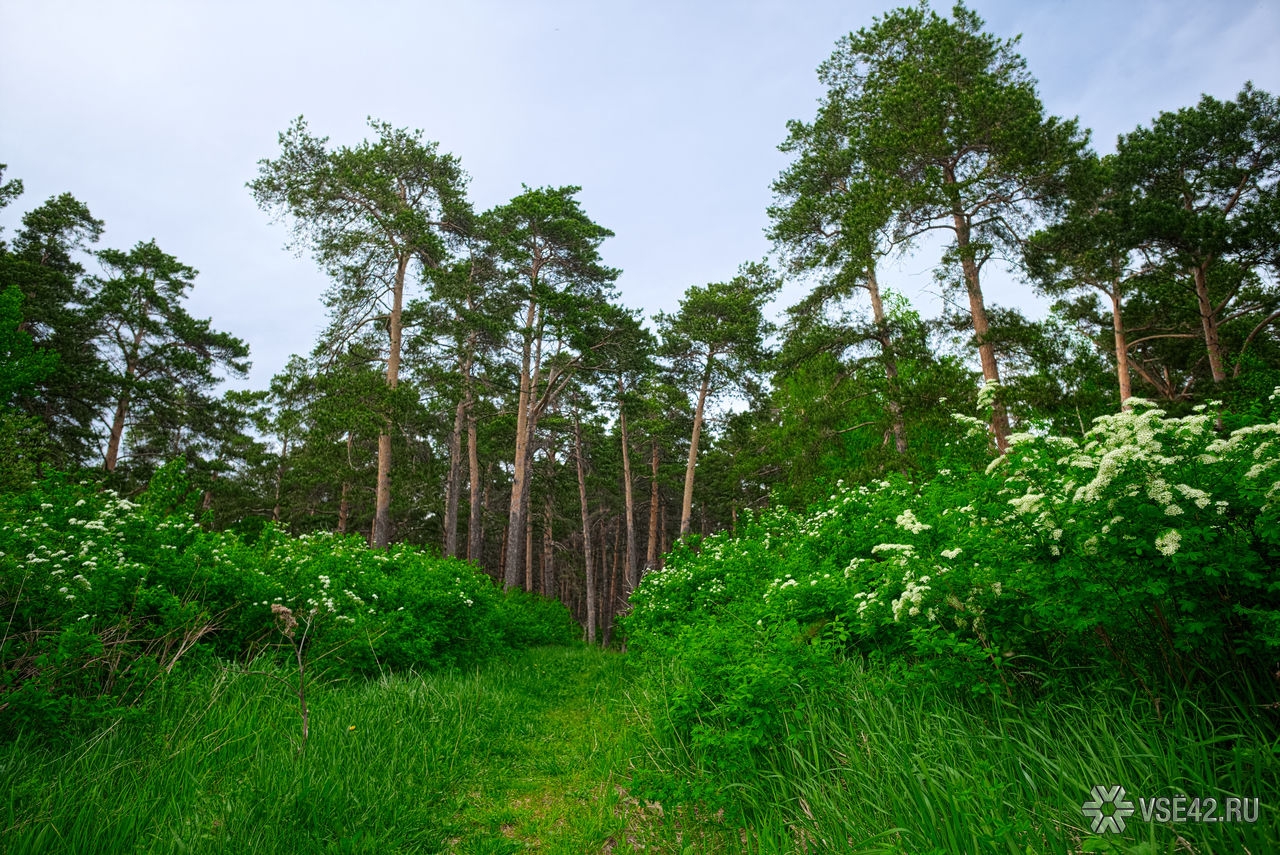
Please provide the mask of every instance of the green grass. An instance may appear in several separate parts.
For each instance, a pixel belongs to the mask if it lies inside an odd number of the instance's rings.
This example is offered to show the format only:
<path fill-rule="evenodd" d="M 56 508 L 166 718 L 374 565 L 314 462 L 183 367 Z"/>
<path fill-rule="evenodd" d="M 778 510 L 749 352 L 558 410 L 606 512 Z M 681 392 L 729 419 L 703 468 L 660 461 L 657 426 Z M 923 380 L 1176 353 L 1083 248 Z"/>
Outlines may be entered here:
<path fill-rule="evenodd" d="M 0 781 L 4 781 L 0 849 L 10 853 L 306 853 L 329 852 L 583 853 L 647 843 L 650 852 L 683 851 L 679 841 L 691 834 L 680 818 L 630 799 L 625 783 L 637 748 L 628 665 L 622 657 L 592 649 L 533 650 L 465 674 L 399 677 L 363 684 L 314 684 L 309 688 L 310 736 L 303 750 L 296 694 L 280 682 L 296 675 L 273 669 L 273 678 L 233 669 L 166 686 L 147 719 L 115 723 L 71 750 L 54 750 L 26 740 L 0 748 Z"/>
<path fill-rule="evenodd" d="M 1280 851 L 1280 751 L 1275 710 L 1237 705 L 1212 709 L 1183 698 L 1156 712 L 1144 698 L 1106 690 L 1031 707 L 896 686 L 884 676 L 849 666 L 844 687 L 805 696 L 787 718 L 786 736 L 752 756 L 752 767 L 725 772 L 691 747 L 689 738 L 659 726 L 652 735 L 655 764 L 676 774 L 699 768 L 704 790 L 732 790 L 739 821 L 750 829 L 751 852 L 956 853 L 1073 853 L 1092 851 L 1123 853 L 1268 853 Z M 1124 834 L 1093 835 L 1080 809 L 1093 786 L 1122 784 L 1137 808 L 1139 797 L 1247 797 L 1261 799 L 1261 816 L 1256 824 L 1162 824 L 1129 817 Z M 658 706 L 679 676 L 668 672 L 648 689 Z"/>
<path fill-rule="evenodd" d="M 365 683 L 314 683 L 309 689 L 311 735 L 302 750 L 297 700 L 288 671 L 212 670 L 169 682 L 145 715 L 112 724 L 61 750 L 27 738 L 0 748 L 0 851 L 11 853 L 567 853 L 1002 853 L 1267 853 L 1280 850 L 1280 774 L 1272 711 L 1211 710 L 1184 699 L 1156 714 L 1142 698 L 1101 692 L 1035 708 L 1020 708 L 895 686 L 885 676 L 849 669 L 846 684 L 802 700 L 788 713 L 786 738 L 732 775 L 710 771 L 688 742 L 664 727 L 663 701 L 676 675 L 638 669 L 627 657 L 582 647 L 532 650 L 464 673 L 398 677 Z M 1135 796 L 1238 794 L 1262 799 L 1262 818 L 1256 825 L 1158 825 L 1131 819 L 1125 836 L 1091 836 L 1079 808 L 1092 785 L 1121 783 Z M 682 808 L 655 794 L 681 787 L 707 797 Z"/>

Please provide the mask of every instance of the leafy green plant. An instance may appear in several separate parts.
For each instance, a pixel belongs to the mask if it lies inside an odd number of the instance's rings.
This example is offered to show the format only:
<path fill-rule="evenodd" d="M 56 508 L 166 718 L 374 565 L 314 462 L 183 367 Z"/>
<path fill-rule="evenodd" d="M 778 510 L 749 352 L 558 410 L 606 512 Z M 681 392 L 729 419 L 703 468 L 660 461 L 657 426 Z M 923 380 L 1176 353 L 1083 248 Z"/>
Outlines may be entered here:
<path fill-rule="evenodd" d="M 1272 704 L 1279 688 L 1272 676 L 1280 645 L 1280 504 L 1280 420 L 1230 426 L 1206 407 L 1178 419 L 1136 398 L 1127 412 L 1100 418 L 1082 440 L 1028 433 L 1010 436 L 1010 451 L 983 468 L 942 469 L 921 484 L 898 476 L 857 486 L 842 485 L 804 514 L 775 509 L 742 522 L 736 535 L 722 534 L 673 552 L 665 569 L 644 578 L 624 623 L 632 648 L 655 659 L 675 660 L 684 676 L 671 687 L 669 728 L 716 768 L 742 768 L 745 756 L 781 740 L 780 720 L 767 714 L 791 702 L 779 683 L 802 696 L 825 684 L 827 674 L 813 663 L 852 658 L 885 664 L 903 683 L 1022 701 L 1051 696 L 1056 689 L 1101 682 L 1138 686 L 1160 710 L 1170 696 L 1188 687 L 1207 686 Z M 984 421 L 963 418 L 979 438 L 987 435 Z"/>
<path fill-rule="evenodd" d="M 308 636 L 320 668 L 331 676 L 420 671 L 471 665 L 512 646 L 563 643 L 577 636 L 564 606 L 532 597 L 506 597 L 471 564 L 432 556 L 406 546 L 372 551 L 361 539 L 322 533 L 293 538 L 269 526 L 248 542 L 233 532 L 205 531 L 193 518 L 193 495 L 180 464 L 163 467 L 135 502 L 88 481 L 75 483 L 56 473 L 28 490 L 0 499 L 0 594 L 4 623 L 0 660 L 6 737 L 30 728 L 48 734 L 94 727 L 93 709 L 105 716 L 138 705 L 149 687 L 191 658 L 249 659 L 278 649 L 271 628 L 279 609 L 317 616 Z"/>

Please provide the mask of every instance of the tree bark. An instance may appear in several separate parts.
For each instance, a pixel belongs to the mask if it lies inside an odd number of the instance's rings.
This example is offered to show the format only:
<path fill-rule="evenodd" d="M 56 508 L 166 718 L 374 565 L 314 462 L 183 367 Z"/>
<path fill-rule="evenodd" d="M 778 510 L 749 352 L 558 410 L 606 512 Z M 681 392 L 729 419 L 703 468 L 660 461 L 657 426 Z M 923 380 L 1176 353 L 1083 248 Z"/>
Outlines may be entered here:
<path fill-rule="evenodd" d="M 483 548 L 483 501 L 477 443 L 478 433 L 471 390 L 469 386 L 467 390 L 468 405 L 467 428 L 470 513 L 468 527 L 468 560 L 477 565 L 481 565 Z"/>
<path fill-rule="evenodd" d="M 532 388 L 532 338 L 527 336 L 522 349 L 522 362 L 517 407 L 516 442 L 509 516 L 506 554 L 504 558 L 504 589 L 509 590 L 520 585 L 523 558 L 522 551 L 526 512 L 526 488 L 529 477 L 528 471 Z M 529 302 L 526 319 L 526 329 L 532 331 L 536 318 L 536 302 Z"/>
<path fill-rule="evenodd" d="M 281 516 L 281 504 L 282 484 L 285 468 L 288 450 L 288 438 L 282 440 L 282 447 L 275 475 L 274 496 L 274 504 L 272 518 L 273 522 L 279 524 Z"/>
<path fill-rule="evenodd" d="M 624 488 L 624 508 L 626 532 L 626 557 L 625 574 L 626 582 L 624 596 L 628 597 L 638 583 L 638 565 L 637 546 L 635 537 L 633 488 L 629 449 L 629 440 L 621 376 L 619 376 L 619 418 L 621 438 Z"/>
<path fill-rule="evenodd" d="M 1218 323 L 1208 290 L 1207 279 L 1207 268 L 1211 262 L 1207 260 L 1192 269 L 1198 306 L 1212 376 L 1214 383 L 1220 383 L 1227 379 L 1218 331 Z"/>
<path fill-rule="evenodd" d="M 106 472 L 114 472 L 116 467 L 131 396 L 131 385 L 136 375 L 140 349 L 144 334 L 140 329 L 135 332 L 132 352 L 126 364 L 125 381 L 114 416 L 104 466 Z"/>
<path fill-rule="evenodd" d="M 463 352 L 460 361 L 460 372 L 463 387 L 462 396 L 457 406 L 449 447 L 450 465 L 446 491 L 445 536 L 444 555 L 455 558 L 458 551 L 458 530 L 460 495 L 462 487 L 461 469 L 462 463 L 462 435 L 465 428 L 470 434 L 472 393 L 471 388 L 471 372 L 477 334 L 473 329 L 468 334 L 463 345 Z M 472 488 L 471 494 L 472 498 L 471 504 L 473 516 L 476 505 L 475 492 Z M 474 476 L 476 469 L 469 458 L 469 474 Z M 474 306 L 468 297 L 468 309 Z M 474 482 L 468 486 L 474 488 Z"/>
<path fill-rule="evenodd" d="M 670 551 L 670 541 L 668 528 L 667 513 L 666 507 L 660 504 L 660 513 L 661 519 L 659 528 L 661 541 L 659 561 L 659 570 L 663 563 L 662 556 Z"/>
<path fill-rule="evenodd" d="M 657 442 L 655 438 L 651 443 L 651 467 L 649 520 L 646 567 L 646 572 L 651 572 L 657 569 L 659 552 L 659 452 Z"/>
<path fill-rule="evenodd" d="M 338 534 L 345 534 L 348 528 L 350 508 L 349 497 L 350 483 L 344 480 L 342 487 L 337 528 Z"/>
<path fill-rule="evenodd" d="M 622 550 L 620 541 L 622 533 L 622 528 L 615 519 L 613 526 L 614 531 L 613 556 L 611 566 L 609 586 L 603 643 L 606 648 L 610 644 L 615 617 L 619 610 L 619 594 L 620 580 L 623 575 L 623 569 L 621 565 Z"/>
<path fill-rule="evenodd" d="M 896 449 L 899 455 L 904 455 L 907 450 L 907 441 L 898 385 L 898 369 L 895 356 L 890 339 L 890 332 L 887 317 L 884 310 L 874 264 L 868 266 L 867 286 L 871 301 L 874 321 L 881 347 L 889 394 L 887 403 L 891 416 L 891 427 L 895 442 Z"/>
<path fill-rule="evenodd" d="M 1127 403 L 1132 394 L 1132 389 L 1128 356 L 1128 344 L 1122 317 L 1121 302 L 1118 291 L 1114 291 L 1110 293 L 1113 310 L 1113 326 L 1117 364 L 1117 373 L 1122 410 L 1129 410 L 1131 406 Z"/>
<path fill-rule="evenodd" d="M 556 592 L 553 558 L 553 515 L 554 511 L 551 498 L 548 493 L 544 506 L 543 538 L 542 549 L 542 589 L 543 595 L 549 598 L 555 596 Z"/>
<path fill-rule="evenodd" d="M 961 263 L 969 300 L 973 328 L 975 333 L 984 380 L 989 383 L 999 384 L 1000 378 L 994 347 L 988 339 L 989 324 L 980 283 L 980 273 L 971 244 L 971 234 L 969 221 L 963 211 L 956 209 L 953 213 L 953 225 L 956 236 L 956 244 Z M 1008 450 L 1008 435 L 1010 431 L 1007 409 L 998 394 L 994 402 L 991 426 L 998 452 L 1002 454 Z M 946 173 L 946 183 L 953 186 L 957 181 L 949 169 Z"/>
<path fill-rule="evenodd" d="M 113 420 L 104 466 L 107 472 L 114 472 L 117 464 L 119 451 L 128 410 L 129 399 L 130 395 L 127 383 L 130 378 L 127 373 L 126 387 L 122 391 L 117 403 L 117 407 Z"/>
<path fill-rule="evenodd" d="M 685 478 L 680 529 L 681 540 L 688 535 L 691 525 L 692 501 L 696 462 L 705 404 L 710 385 L 714 362 L 714 354 L 708 354 L 707 362 L 699 392 L 694 418 L 690 448 Z"/>
<path fill-rule="evenodd" d="M 457 541 L 461 483 L 462 434 L 465 426 L 466 412 L 465 399 L 460 399 L 455 410 L 455 417 L 449 443 L 449 469 L 446 484 L 446 501 L 444 525 L 444 556 L 449 557 L 457 557 Z"/>
<path fill-rule="evenodd" d="M 526 519 L 525 556 L 524 583 L 524 589 L 529 592 L 534 592 L 533 569 L 533 531 L 532 518 L 531 513 Z"/>
<path fill-rule="evenodd" d="M 384 550 L 389 544 L 391 536 L 390 502 L 391 498 L 390 479 L 391 457 L 391 421 L 388 417 L 384 422 L 384 429 L 379 436 L 376 501 L 373 534 L 373 547 Z M 404 279 L 411 257 L 407 251 L 400 251 L 393 289 L 393 302 L 388 321 L 389 345 L 386 376 L 387 387 L 392 390 L 397 388 L 401 355 L 402 315 Z M 403 199 L 403 187 L 401 193 Z"/>
<path fill-rule="evenodd" d="M 580 424 L 578 415 L 575 410 L 574 423 L 576 464 L 582 522 L 584 563 L 586 588 L 587 628 L 587 642 L 593 645 L 596 641 L 596 626 L 598 618 L 598 610 L 590 531 L 590 519 L 588 509 Z"/>

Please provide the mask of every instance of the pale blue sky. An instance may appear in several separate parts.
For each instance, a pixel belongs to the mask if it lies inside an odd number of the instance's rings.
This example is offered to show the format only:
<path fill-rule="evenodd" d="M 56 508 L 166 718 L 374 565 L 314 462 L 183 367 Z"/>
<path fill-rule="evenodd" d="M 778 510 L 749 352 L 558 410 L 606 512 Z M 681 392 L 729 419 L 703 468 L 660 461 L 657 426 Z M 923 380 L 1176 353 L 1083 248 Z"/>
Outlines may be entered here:
<path fill-rule="evenodd" d="M 276 135 L 298 114 L 336 143 L 355 143 L 364 136 L 366 115 L 417 128 L 462 160 L 478 210 L 499 204 L 529 186 L 579 184 L 586 212 L 617 233 L 602 249 L 608 263 L 624 270 L 619 286 L 625 303 L 652 312 L 673 309 L 685 287 L 730 277 L 741 262 L 765 256 L 769 185 L 787 161 L 777 150 L 789 118 L 810 119 L 821 91 L 814 71 L 840 37 L 894 6 L 889 2 L 805 0 L 745 2 L 352 2 L 89 2 L 0 0 L 0 158 L 27 191 L 0 219 L 9 235 L 21 213 L 54 194 L 69 190 L 107 222 L 103 245 L 124 248 L 153 237 L 163 249 L 200 270 L 191 310 L 248 341 L 253 352 L 252 386 L 263 386 L 293 352 L 308 353 L 325 317 L 318 297 L 326 284 L 310 260 L 283 251 L 286 232 L 256 208 L 246 188 L 259 159 L 277 154 Z M 1050 113 L 1080 117 L 1100 150 L 1162 110 L 1192 105 L 1203 92 L 1230 99 L 1246 80 L 1280 93 L 1280 2 L 1132 0 L 972 0 L 993 34 L 1023 34 L 1021 48 Z M 929 317 L 939 310 L 929 272 L 936 257 L 922 254 L 882 272 L 882 283 L 902 291 Z M 1030 305 L 1015 283 L 992 276 L 993 300 Z"/>

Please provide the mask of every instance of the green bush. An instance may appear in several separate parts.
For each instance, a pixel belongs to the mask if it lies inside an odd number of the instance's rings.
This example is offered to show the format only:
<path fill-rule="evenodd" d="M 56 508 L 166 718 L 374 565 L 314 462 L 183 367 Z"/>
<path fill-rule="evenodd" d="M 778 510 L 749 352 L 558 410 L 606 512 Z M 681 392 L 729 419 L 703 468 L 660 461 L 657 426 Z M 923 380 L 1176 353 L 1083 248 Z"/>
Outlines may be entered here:
<path fill-rule="evenodd" d="M 558 601 L 518 589 L 511 589 L 498 602 L 499 616 L 498 621 L 506 646 L 517 649 L 547 645 L 568 645 L 582 638 L 582 629 L 565 606 Z"/>
<path fill-rule="evenodd" d="M 77 483 L 56 474 L 26 491 L 0 498 L 0 600 L 8 613 L 0 659 L 6 737 L 26 728 L 48 733 L 89 722 L 95 709 L 105 716 L 138 703 L 148 687 L 194 656 L 244 660 L 274 649 L 292 657 L 292 648 L 277 629 L 273 608 L 285 608 L 304 627 L 306 655 L 332 677 L 469 666 L 512 646 L 566 642 L 579 633 L 564 606 L 532 597 L 505 596 L 473 565 L 400 546 L 377 552 L 356 537 L 321 533 L 293 538 L 271 525 L 254 532 L 251 542 L 232 532 L 205 532 L 192 517 L 192 495 L 179 464 L 161 469 L 136 503 L 87 481 Z"/>
<path fill-rule="evenodd" d="M 1133 683 L 1152 696 L 1194 684 L 1219 684 L 1268 702 L 1276 700 L 1275 666 L 1280 657 L 1280 389 L 1263 422 L 1231 428 L 1205 409 L 1174 419 L 1147 402 L 1133 401 L 1133 410 L 1099 419 L 1082 441 L 1034 434 L 1013 435 L 1009 452 L 984 469 L 942 470 L 923 484 L 896 477 L 859 486 L 843 485 L 804 515 L 777 509 L 742 522 L 736 535 L 721 534 L 673 552 L 664 570 L 645 577 L 623 622 L 632 650 L 681 664 L 685 689 L 674 690 L 671 728 L 716 750 L 719 763 L 735 764 L 734 755 L 698 729 L 716 728 L 716 740 L 762 745 L 778 737 L 767 712 L 783 701 L 782 684 L 809 690 L 822 683 L 813 660 L 849 656 L 884 662 L 905 681 L 1008 697 L 1101 680 Z M 986 425 L 966 419 L 980 437 Z"/>

